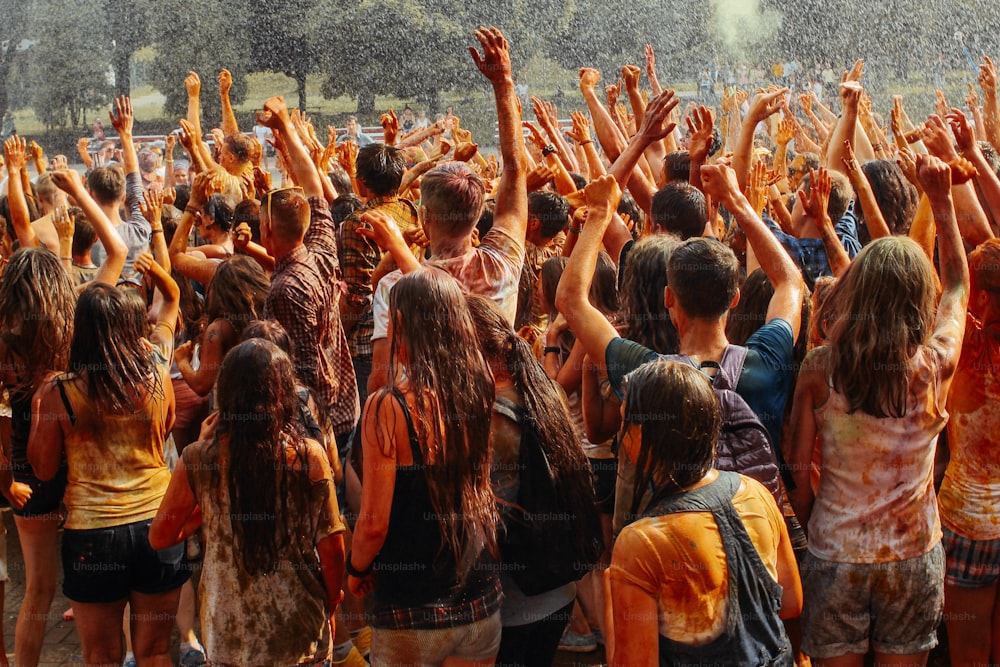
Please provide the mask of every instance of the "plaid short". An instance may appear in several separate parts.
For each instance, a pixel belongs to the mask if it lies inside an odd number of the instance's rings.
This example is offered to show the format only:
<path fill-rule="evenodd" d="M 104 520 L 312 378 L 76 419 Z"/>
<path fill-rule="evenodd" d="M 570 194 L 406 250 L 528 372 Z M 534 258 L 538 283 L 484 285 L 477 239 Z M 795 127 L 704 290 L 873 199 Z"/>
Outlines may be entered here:
<path fill-rule="evenodd" d="M 1000 578 L 1000 539 L 988 540 L 975 540 L 956 533 L 942 524 L 943 537 L 942 541 L 946 551 L 946 572 L 945 581 L 946 585 L 964 588 L 980 588 L 992 585 Z"/>

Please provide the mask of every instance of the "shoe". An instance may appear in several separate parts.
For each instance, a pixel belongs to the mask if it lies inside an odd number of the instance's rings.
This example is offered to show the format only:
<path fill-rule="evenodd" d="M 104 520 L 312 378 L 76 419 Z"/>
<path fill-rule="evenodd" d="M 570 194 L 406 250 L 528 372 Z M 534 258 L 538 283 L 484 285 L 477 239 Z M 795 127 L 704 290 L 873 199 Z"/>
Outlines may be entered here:
<path fill-rule="evenodd" d="M 123 663 L 122 667 L 137 667 L 137 663 L 135 657 L 131 657 L 126 659 Z"/>
<path fill-rule="evenodd" d="M 581 635 L 574 632 L 567 627 L 558 645 L 558 650 L 579 653 L 585 653 L 597 650 L 597 642 L 594 634 Z"/>
<path fill-rule="evenodd" d="M 355 645 L 344 660 L 340 661 L 332 660 L 332 667 L 370 667 L 368 662 L 361 654 Z"/>
<path fill-rule="evenodd" d="M 179 658 L 178 667 L 205 667 L 207 660 L 204 652 L 196 648 L 192 648 L 188 650 Z"/>
<path fill-rule="evenodd" d="M 359 630 L 356 634 L 352 634 L 352 639 L 354 646 L 364 658 L 368 658 L 370 653 L 372 638 L 372 628 L 369 626 L 365 626 Z"/>
<path fill-rule="evenodd" d="M 596 643 L 602 646 L 606 645 L 605 644 L 605 640 L 603 634 L 599 628 L 593 628 L 592 632 L 594 636 Z"/>

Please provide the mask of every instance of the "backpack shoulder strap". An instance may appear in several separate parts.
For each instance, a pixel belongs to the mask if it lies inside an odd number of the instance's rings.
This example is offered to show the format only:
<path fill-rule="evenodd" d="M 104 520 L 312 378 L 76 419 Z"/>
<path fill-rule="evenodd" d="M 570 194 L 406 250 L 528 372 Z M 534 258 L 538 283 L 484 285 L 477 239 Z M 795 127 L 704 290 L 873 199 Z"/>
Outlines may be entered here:
<path fill-rule="evenodd" d="M 727 389 L 735 391 L 747 357 L 748 352 L 748 348 L 743 346 L 730 344 L 726 348 L 718 365 L 720 371 L 716 376 L 714 383 L 715 389 Z"/>

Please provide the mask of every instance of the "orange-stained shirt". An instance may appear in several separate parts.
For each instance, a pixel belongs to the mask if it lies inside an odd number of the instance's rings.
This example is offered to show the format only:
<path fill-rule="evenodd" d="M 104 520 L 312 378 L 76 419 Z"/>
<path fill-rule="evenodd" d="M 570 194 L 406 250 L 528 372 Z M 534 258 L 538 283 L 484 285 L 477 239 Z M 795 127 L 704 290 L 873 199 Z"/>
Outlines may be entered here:
<path fill-rule="evenodd" d="M 610 570 L 610 578 L 633 584 L 658 599 L 659 635 L 675 641 L 690 644 L 702 644 L 712 641 L 722 634 L 728 618 L 728 570 L 720 534 L 712 512 L 677 512 L 641 519 L 625 527 L 615 542 Z M 784 522 L 780 511 L 767 489 L 756 480 L 740 475 L 742 483 L 732 502 L 771 577 L 777 582 L 778 547 Z"/>
<path fill-rule="evenodd" d="M 969 314 L 959 365 L 948 399 L 948 411 L 951 416 L 947 427 L 950 459 L 938 496 L 941 522 L 954 532 L 975 540 L 992 540 L 1000 538 L 1000 342 L 985 330 L 980 322 Z"/>

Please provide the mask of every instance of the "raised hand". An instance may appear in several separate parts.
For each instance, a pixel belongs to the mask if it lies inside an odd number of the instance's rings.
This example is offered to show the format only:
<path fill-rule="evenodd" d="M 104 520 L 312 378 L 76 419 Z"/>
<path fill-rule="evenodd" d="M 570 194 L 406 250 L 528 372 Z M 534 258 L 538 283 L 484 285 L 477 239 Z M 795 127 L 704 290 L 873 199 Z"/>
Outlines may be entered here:
<path fill-rule="evenodd" d="M 979 67 L 979 72 L 978 81 L 984 92 L 985 93 L 994 93 L 997 89 L 997 83 L 998 79 L 996 67 L 992 60 L 989 56 L 984 56 L 984 62 Z"/>
<path fill-rule="evenodd" d="M 861 168 L 857 159 L 850 141 L 845 139 L 844 144 L 844 156 L 842 159 L 848 176 L 853 179 L 855 175 L 859 173 Z"/>
<path fill-rule="evenodd" d="M 178 139 L 183 147 L 192 157 L 195 153 L 196 145 L 201 142 L 201 134 L 186 120 L 182 118 L 179 122 L 181 128 L 178 134 Z"/>
<path fill-rule="evenodd" d="M 383 129 L 384 143 L 391 146 L 396 144 L 399 133 L 399 128 L 398 119 L 393 109 L 391 107 L 387 113 L 381 115 L 380 122 Z"/>
<path fill-rule="evenodd" d="M 229 94 L 232 86 L 232 74 L 226 69 L 222 69 L 217 76 L 220 94 L 224 96 Z M 199 90 L 200 88 L 200 81 L 199 83 Z"/>
<path fill-rule="evenodd" d="M 921 137 L 929 152 L 946 162 L 958 157 L 949 128 L 939 115 L 931 114 L 923 126 Z"/>
<path fill-rule="evenodd" d="M 803 110 L 807 114 L 811 113 L 813 100 L 811 94 L 801 94 L 797 97 Z"/>
<path fill-rule="evenodd" d="M 856 109 L 860 106 L 860 102 L 863 92 L 863 88 L 860 83 L 854 80 L 846 80 L 839 85 L 839 91 L 842 102 L 845 107 L 852 107 Z"/>
<path fill-rule="evenodd" d="M 37 164 L 44 164 L 44 152 L 41 146 L 33 140 L 29 140 L 27 147 L 27 150 L 32 160 Z"/>
<path fill-rule="evenodd" d="M 686 120 L 689 133 L 689 154 L 693 162 L 702 163 L 708 156 L 713 142 L 714 118 L 711 110 L 703 105 L 693 110 Z"/>
<path fill-rule="evenodd" d="M 759 93 L 755 95 L 751 101 L 749 111 L 747 116 L 747 120 L 755 124 L 761 122 L 780 110 L 784 102 L 784 97 L 788 91 L 788 87 L 784 87 L 764 93 Z"/>
<path fill-rule="evenodd" d="M 646 44 L 644 49 L 645 69 L 648 78 L 652 79 L 656 77 L 655 69 L 656 65 L 656 58 L 654 49 L 651 44 Z"/>
<path fill-rule="evenodd" d="M 622 78 L 626 90 L 634 90 L 639 88 L 639 79 L 641 75 L 641 70 L 637 67 L 633 65 L 626 65 L 621 69 Z"/>
<path fill-rule="evenodd" d="M 252 231 L 248 223 L 242 222 L 233 230 L 233 241 L 234 247 L 244 251 L 247 247 L 252 239 Z"/>
<path fill-rule="evenodd" d="M 51 220 L 59 238 L 71 241 L 75 231 L 75 220 L 68 212 L 65 206 L 59 206 L 53 213 Z"/>
<path fill-rule="evenodd" d="M 204 171 L 197 174 L 192 185 L 190 195 L 189 204 L 197 208 L 201 208 L 218 190 L 215 175 L 212 171 Z"/>
<path fill-rule="evenodd" d="M 197 98 L 200 94 L 200 90 L 201 84 L 200 79 L 196 72 L 190 70 L 184 81 L 184 84 L 189 98 Z"/>
<path fill-rule="evenodd" d="M 935 92 L 936 97 L 935 106 L 935 111 L 937 115 L 943 118 L 950 112 L 951 108 L 944 94 L 941 90 L 937 89 Z"/>
<path fill-rule="evenodd" d="M 60 154 L 53 157 L 51 161 L 51 169 L 56 170 L 61 169 L 65 169 L 69 168 L 67 157 L 62 154 Z"/>
<path fill-rule="evenodd" d="M 785 118 L 779 122 L 776 138 L 776 142 L 781 145 L 787 145 L 794 138 L 798 131 L 798 122 L 793 118 Z"/>
<path fill-rule="evenodd" d="M 363 224 L 358 226 L 357 231 L 359 235 L 372 240 L 383 250 L 387 250 L 394 245 L 408 245 L 399 227 L 392 217 L 380 210 L 372 210 L 362 214 L 361 219 Z"/>
<path fill-rule="evenodd" d="M 647 107 L 638 134 L 651 141 L 661 140 L 674 130 L 676 124 L 670 121 L 670 115 L 679 103 L 679 99 L 675 95 L 675 91 L 667 90 L 654 98 Z"/>
<path fill-rule="evenodd" d="M 711 165 L 703 165 L 701 168 L 702 190 L 714 200 L 724 204 L 732 197 L 740 194 L 739 183 L 735 171 L 727 165 L 722 163 Z"/>
<path fill-rule="evenodd" d="M 132 132 L 134 120 L 132 105 L 130 98 L 123 95 L 114 100 L 113 110 L 110 113 L 111 123 L 120 136 L 124 134 L 130 138 Z"/>
<path fill-rule="evenodd" d="M 21 170 L 27 167 L 27 146 L 24 138 L 17 135 L 13 135 L 4 142 L 5 157 L 8 171 Z"/>
<path fill-rule="evenodd" d="M 581 92 L 584 93 L 595 90 L 596 86 L 600 80 L 600 74 L 597 69 L 583 67 L 579 70 L 580 88 Z"/>
<path fill-rule="evenodd" d="M 133 267 L 136 271 L 144 275 L 148 273 L 156 262 L 152 254 L 148 252 L 143 252 L 135 258 Z"/>
<path fill-rule="evenodd" d="M 544 149 L 548 144 L 547 140 L 535 124 L 530 121 L 522 121 L 522 125 L 529 130 L 528 140 L 530 141 L 540 150 Z"/>
<path fill-rule="evenodd" d="M 543 163 L 539 163 L 527 174 L 526 181 L 526 187 L 528 191 L 534 191 L 540 189 L 552 181 L 554 177 L 554 173 L 551 167 Z"/>
<path fill-rule="evenodd" d="M 621 78 L 614 84 L 610 84 L 605 87 L 606 101 L 609 109 L 613 109 L 617 104 L 621 92 L 622 86 Z"/>
<path fill-rule="evenodd" d="M 290 115 L 286 104 L 282 96 L 273 96 L 264 102 L 262 111 L 256 114 L 258 120 L 264 125 L 274 130 L 282 130 L 291 122 Z"/>
<path fill-rule="evenodd" d="M 589 120 L 586 115 L 578 111 L 571 112 L 571 119 L 573 123 L 573 128 L 565 133 L 578 144 L 583 144 L 592 140 L 591 136 Z"/>
<path fill-rule="evenodd" d="M 946 116 L 948 122 L 954 135 L 959 150 L 963 152 L 973 150 L 976 146 L 976 138 L 974 129 L 963 112 L 958 109 L 952 109 Z"/>
<path fill-rule="evenodd" d="M 860 82 L 865 73 L 864 66 L 864 62 L 862 59 L 858 59 L 849 71 L 845 72 L 842 76 L 842 82 Z"/>
<path fill-rule="evenodd" d="M 829 174 L 823 166 L 818 171 L 810 169 L 810 192 L 808 198 L 802 190 L 798 191 L 797 195 L 807 216 L 818 224 L 828 217 L 828 205 L 832 184 Z"/>
<path fill-rule="evenodd" d="M 469 51 L 479 71 L 495 86 L 505 82 L 512 82 L 513 80 L 508 42 L 497 27 L 486 28 L 482 27 L 475 31 L 475 35 L 483 51 L 482 57 L 475 47 L 469 47 Z"/>
<path fill-rule="evenodd" d="M 463 142 L 456 146 L 453 158 L 455 161 L 468 162 L 475 157 L 478 151 L 478 145 L 473 143 Z"/>
<path fill-rule="evenodd" d="M 605 175 L 590 182 L 584 190 L 588 212 L 597 209 L 614 211 L 617 207 L 620 201 L 622 194 L 620 187 L 615 178 L 610 175 Z"/>
<path fill-rule="evenodd" d="M 917 178 L 917 169 L 916 156 L 912 150 L 907 147 L 899 149 L 896 162 L 902 171 L 904 175 L 918 190 L 921 186 Z"/>
<path fill-rule="evenodd" d="M 263 169 L 255 165 L 253 173 L 255 190 L 259 193 L 263 192 L 267 192 L 272 189 L 272 180 L 270 172 Z"/>
<path fill-rule="evenodd" d="M 51 171 L 52 180 L 59 189 L 71 195 L 83 190 L 83 183 L 81 177 L 75 170 L 70 169 Z"/>
<path fill-rule="evenodd" d="M 171 159 L 173 155 L 173 152 L 177 142 L 177 136 L 172 132 L 166 135 L 164 139 L 164 154 L 166 159 Z"/>
<path fill-rule="evenodd" d="M 757 160 L 754 164 L 749 177 L 747 187 L 746 196 L 751 205 L 758 214 L 762 212 L 767 200 L 767 190 L 770 184 L 772 175 L 769 171 L 765 163 L 761 160 Z"/>
<path fill-rule="evenodd" d="M 967 106 L 971 112 L 979 109 L 980 105 L 978 93 L 972 84 L 968 83 L 968 92 L 965 99 Z"/>
<path fill-rule="evenodd" d="M 159 228 L 161 224 L 162 210 L 164 202 L 164 197 L 162 191 L 156 191 L 146 190 L 143 195 L 143 199 L 139 201 L 140 210 L 143 216 L 150 224 L 153 229 Z"/>
<path fill-rule="evenodd" d="M 337 147 L 337 158 L 340 165 L 344 168 L 347 173 L 352 175 L 356 173 L 356 167 L 355 165 L 358 152 L 357 144 L 352 141 L 345 141 Z"/>
<path fill-rule="evenodd" d="M 950 168 L 946 163 L 934 155 L 920 154 L 917 158 L 917 178 L 921 185 L 923 190 L 932 200 L 950 197 L 952 181 Z"/>
<path fill-rule="evenodd" d="M 167 205 L 173 206 L 176 200 L 176 190 L 173 186 L 168 188 L 165 188 L 159 191 L 162 197 L 162 204 Z"/>

